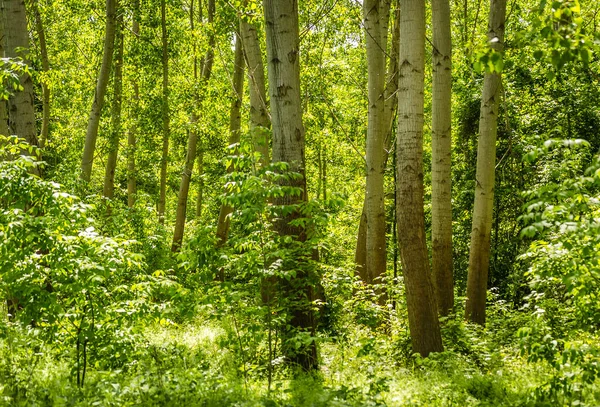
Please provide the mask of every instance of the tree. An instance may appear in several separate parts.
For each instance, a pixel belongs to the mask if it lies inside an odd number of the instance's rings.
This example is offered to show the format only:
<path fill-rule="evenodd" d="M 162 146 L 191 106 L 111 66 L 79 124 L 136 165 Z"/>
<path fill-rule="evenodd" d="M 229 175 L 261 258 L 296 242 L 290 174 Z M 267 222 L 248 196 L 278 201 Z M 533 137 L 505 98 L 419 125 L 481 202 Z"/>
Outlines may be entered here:
<path fill-rule="evenodd" d="M 132 81 L 133 90 L 132 107 L 131 109 L 133 118 L 128 134 L 127 147 L 127 185 L 128 207 L 134 207 L 137 190 L 135 157 L 137 148 L 138 120 L 139 118 L 139 101 L 140 97 L 139 84 L 135 74 Z M 140 34 L 140 26 L 139 22 L 140 16 L 140 4 L 139 0 L 135 0 L 134 3 L 132 28 L 132 32 L 134 36 L 134 41 L 137 42 Z M 137 70 L 140 68 L 136 66 Z"/>
<path fill-rule="evenodd" d="M 230 112 L 229 135 L 229 145 L 240 143 L 241 112 L 241 108 L 243 95 L 244 75 L 244 55 L 241 38 L 236 34 L 233 80 L 233 94 Z M 222 203 L 220 210 L 218 221 L 216 234 L 217 238 L 217 244 L 221 246 L 227 241 L 229 231 L 230 221 L 229 216 L 234 209 L 230 206 Z M 228 172 L 233 171 L 233 164 L 227 167 Z"/>
<path fill-rule="evenodd" d="M 38 37 L 42 67 L 43 72 L 47 74 L 50 68 L 43 21 L 40 13 L 37 0 L 31 0 L 30 3 L 31 9 L 35 19 L 35 25 Z M 48 79 L 44 78 L 41 82 L 43 95 L 42 106 L 42 125 L 38 142 L 40 148 L 44 148 L 49 136 L 50 108 L 50 91 L 47 83 Z"/>
<path fill-rule="evenodd" d="M 195 159 L 198 148 L 198 133 L 197 128 L 198 116 L 195 110 L 191 116 L 191 123 L 188 141 L 186 156 L 178 198 L 176 217 L 176 221 L 172 246 L 172 251 L 179 251 L 183 237 L 186 219 L 189 188 Z M 200 92 L 203 92 L 209 81 L 212 71 L 212 67 L 209 69 L 203 69 L 202 74 L 201 88 Z M 190 15 L 191 29 L 194 30 L 194 19 L 195 21 L 193 2 L 191 2 Z M 194 56 L 194 80 L 197 82 L 198 77 L 196 56 Z M 203 99 L 202 94 L 197 94 L 195 102 L 201 106 Z M 205 61 L 213 58 L 212 53 L 212 49 L 208 49 Z M 212 9 L 212 15 L 214 15 L 214 3 Z M 238 117 L 239 115 L 239 107 L 238 109 Z"/>
<path fill-rule="evenodd" d="M 275 200 L 276 205 L 294 205 L 306 201 L 307 197 L 306 191 L 304 130 L 300 92 L 299 36 L 297 0 L 264 0 L 263 5 L 265 14 L 268 70 L 273 137 L 273 163 L 287 162 L 291 171 L 302 175 L 288 181 L 287 185 L 299 188 L 302 192 L 300 196 L 287 194 Z M 318 365 L 316 344 L 314 340 L 301 342 L 296 349 L 290 341 L 290 335 L 299 332 L 314 336 L 315 324 L 314 312 L 309 302 L 312 298 L 312 290 L 306 270 L 299 269 L 294 277 L 284 283 L 281 295 L 285 295 L 290 303 L 291 325 L 292 329 L 285 328 L 283 343 L 283 353 L 291 361 L 306 370 L 316 369 Z M 295 225 L 291 222 L 300 215 L 295 211 L 276 220 L 275 228 L 279 235 L 302 241 L 306 237 L 303 228 Z"/>
<path fill-rule="evenodd" d="M 394 13 L 394 25 L 390 49 L 387 76 L 385 84 L 384 99 L 384 116 L 378 120 L 383 121 L 384 134 L 383 151 L 383 167 L 386 167 L 391 149 L 394 124 L 394 120 L 398 106 L 397 97 L 398 75 L 399 23 L 400 9 L 396 1 Z M 366 273 L 367 267 L 367 219 L 366 208 L 367 202 L 365 193 L 365 199 L 363 204 L 357 237 L 357 241 L 354 260 L 357 272 L 365 282 L 367 277 Z M 323 166 L 324 173 L 326 174 L 326 166 Z M 386 29 L 390 25 L 387 22 Z"/>
<path fill-rule="evenodd" d="M 166 0 L 161 0 L 161 28 L 162 50 L 162 134 L 163 140 L 161 164 L 160 177 L 160 187 L 158 207 L 158 215 L 160 224 L 164 224 L 165 211 L 166 207 L 166 187 L 169 149 L 170 127 L 169 104 L 169 69 L 168 46 L 168 38 L 166 16 Z"/>
<path fill-rule="evenodd" d="M 213 23 L 216 9 L 215 4 L 215 0 L 208 0 L 207 9 L 208 7 L 208 16 L 207 20 L 208 28 L 208 45 L 205 57 L 203 59 L 201 66 L 201 75 L 204 81 L 211 77 L 214 60 L 215 34 Z M 201 139 L 199 139 L 197 151 L 198 171 L 199 178 L 198 187 L 198 191 L 196 203 L 196 218 L 200 218 L 202 212 L 204 191 L 204 183 L 203 179 L 204 171 L 204 150 Z M 200 13 L 202 12 L 202 8 L 200 6 Z M 202 17 L 199 18 L 202 22 Z"/>
<path fill-rule="evenodd" d="M 401 0 L 399 67 L 398 123 L 397 158 L 397 223 L 402 266 L 404 277 L 409 324 L 412 341 L 413 351 L 425 356 L 432 352 L 438 352 L 443 350 L 433 286 L 431 280 L 424 219 L 423 151 L 424 99 L 425 15 L 425 4 L 423 0 Z"/>
<path fill-rule="evenodd" d="M 369 284 L 380 282 L 380 278 L 385 275 L 386 267 L 386 224 L 384 202 L 384 173 L 385 167 L 384 150 L 387 127 L 385 106 L 386 62 L 387 35 L 389 20 L 390 0 L 364 0 L 363 5 L 363 14 L 365 31 L 368 72 L 368 119 L 366 157 L 366 189 L 365 202 L 366 228 L 366 270 L 362 270 L 363 280 Z M 380 292 L 380 301 L 385 301 L 383 296 Z"/>
<path fill-rule="evenodd" d="M 33 83 L 29 73 L 23 72 L 19 78 L 22 89 L 14 92 L 10 95 L 7 106 L 8 128 L 10 133 L 16 135 L 33 145 L 37 145 L 37 134 L 35 122 Z M 9 58 L 21 58 L 27 65 L 31 65 L 29 61 L 29 36 L 27 28 L 26 8 L 24 0 L 3 1 L 4 7 L 2 18 L 4 19 L 5 49 L 5 55 Z"/>
<path fill-rule="evenodd" d="M 496 154 L 496 145 L 498 112 L 501 93 L 501 72 L 485 72 L 479 120 L 479 136 L 477 154 L 476 180 L 468 274 L 467 287 L 467 299 L 465 309 L 466 320 L 483 325 L 485 324 L 485 315 L 488 274 L 490 255 L 490 241 L 493 212 Z M 488 34 L 489 45 L 494 52 L 501 54 L 504 48 L 504 42 L 506 11 L 506 0 L 491 0 L 488 29 Z"/>
<path fill-rule="evenodd" d="M 250 95 L 250 130 L 255 146 L 256 151 L 260 152 L 264 163 L 269 162 L 269 143 L 267 130 L 271 127 L 271 123 L 267 107 L 266 88 L 263 59 L 257 32 L 257 28 L 243 17 L 241 19 L 240 28 L 245 58 L 248 72 Z"/>
<path fill-rule="evenodd" d="M 0 98 L 0 135 L 9 136 L 7 104 L 5 98 Z M 5 46 L 4 21 L 5 9 L 4 4 L 1 0 L 0 3 L 0 58 L 5 58 Z M 3 82 L 0 86 L 6 86 Z"/>
<path fill-rule="evenodd" d="M 452 122 L 451 118 L 452 94 L 452 45 L 450 23 L 450 6 L 448 0 L 432 0 L 433 37 L 433 70 L 432 93 L 432 223 L 431 231 L 432 237 L 432 274 L 435 288 L 438 310 L 441 315 L 446 315 L 452 310 L 454 302 L 452 235 L 451 171 L 451 130 Z"/>
<path fill-rule="evenodd" d="M 118 0 L 106 0 L 106 17 L 104 46 L 102 63 L 98 77 L 94 98 L 90 112 L 81 164 L 81 172 L 80 176 L 83 181 L 89 182 L 91 178 L 92 167 L 93 163 L 100 119 L 104 103 L 104 99 L 108 84 L 113 57 L 114 46 L 116 31 L 116 10 Z"/>
<path fill-rule="evenodd" d="M 116 50 L 114 58 L 113 89 L 113 98 L 111 108 L 111 128 L 108 146 L 108 155 L 105 170 L 105 174 L 103 192 L 103 196 L 110 199 L 114 198 L 114 181 L 117 162 L 120 139 L 122 130 L 121 125 L 122 86 L 123 82 L 123 47 L 124 43 L 123 28 L 123 17 L 118 17 L 116 40 Z"/>

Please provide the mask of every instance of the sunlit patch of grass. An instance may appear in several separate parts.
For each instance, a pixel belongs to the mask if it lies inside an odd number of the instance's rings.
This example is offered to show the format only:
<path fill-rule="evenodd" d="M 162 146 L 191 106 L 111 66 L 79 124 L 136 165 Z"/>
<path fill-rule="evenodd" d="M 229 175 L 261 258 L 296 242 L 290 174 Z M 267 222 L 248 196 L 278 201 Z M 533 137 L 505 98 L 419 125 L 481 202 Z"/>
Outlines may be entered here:
<path fill-rule="evenodd" d="M 218 338 L 225 334 L 225 330 L 221 327 L 209 321 L 199 319 L 191 323 L 180 325 L 169 323 L 158 323 L 149 327 L 144 330 L 144 336 L 150 344 L 158 345 L 175 344 L 184 346 L 191 351 L 201 348 L 207 350 L 215 346 Z"/>

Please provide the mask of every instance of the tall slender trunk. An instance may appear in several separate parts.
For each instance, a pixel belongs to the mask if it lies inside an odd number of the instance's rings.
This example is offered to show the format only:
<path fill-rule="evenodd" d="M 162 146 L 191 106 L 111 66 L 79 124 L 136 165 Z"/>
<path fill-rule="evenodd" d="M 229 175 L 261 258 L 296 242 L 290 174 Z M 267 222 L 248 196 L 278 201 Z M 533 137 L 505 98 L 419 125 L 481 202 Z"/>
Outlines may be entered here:
<path fill-rule="evenodd" d="M 243 93 L 244 77 L 244 54 L 242 46 L 242 42 L 240 36 L 236 35 L 233 81 L 233 97 L 230 112 L 229 135 L 229 145 L 240 142 L 241 109 Z M 230 224 L 229 216 L 233 210 L 232 206 L 221 204 L 216 234 L 217 238 L 217 243 L 220 247 L 225 244 L 227 240 Z M 227 169 L 228 172 L 233 171 L 233 166 L 230 165 Z"/>
<path fill-rule="evenodd" d="M 490 251 L 490 238 L 492 223 L 496 157 L 496 144 L 498 113 L 501 90 L 501 75 L 495 72 L 484 75 L 480 114 L 475 193 L 467 287 L 467 298 L 465 310 L 465 316 L 469 321 L 484 325 Z M 504 46 L 505 21 L 506 13 L 506 0 L 491 0 L 490 8 L 488 33 L 489 45 L 497 52 L 503 52 Z"/>
<path fill-rule="evenodd" d="M 44 73 L 49 73 L 49 61 L 46 42 L 45 32 L 42 18 L 37 4 L 38 0 L 31 0 L 30 2 L 32 11 L 35 19 L 35 24 L 39 42 L 40 50 L 40 57 L 42 65 L 42 69 Z M 43 79 L 41 83 L 43 96 L 42 103 L 42 125 L 38 142 L 40 148 L 44 148 L 48 138 L 49 132 L 50 110 L 50 92 L 47 83 L 47 79 Z"/>
<path fill-rule="evenodd" d="M 388 69 L 385 92 L 385 127 L 384 159 L 386 166 L 391 151 L 393 140 L 395 119 L 398 107 L 398 100 L 397 96 L 398 86 L 398 59 L 400 35 L 400 31 L 399 27 L 400 21 L 400 11 L 399 0 L 395 0 L 393 27 L 391 43 L 390 47 Z"/>
<path fill-rule="evenodd" d="M 118 16 L 117 28 L 117 32 L 115 40 L 115 47 L 113 81 L 113 98 L 111 108 L 111 130 L 108 142 L 108 155 L 105 170 L 103 196 L 110 199 L 114 198 L 114 181 L 117 162 L 120 139 L 122 130 L 121 125 L 122 97 L 123 63 L 123 47 L 124 43 L 123 32 L 123 18 Z"/>
<path fill-rule="evenodd" d="M 286 195 L 276 200 L 276 205 L 291 205 L 306 201 L 305 154 L 305 145 L 304 141 L 305 131 L 302 120 L 302 111 L 300 91 L 298 6 L 297 0 L 263 0 L 265 17 L 268 63 L 268 71 L 273 132 L 273 162 L 288 162 L 292 171 L 300 173 L 302 177 L 287 182 L 292 186 L 300 188 L 303 193 L 299 196 Z M 286 297 L 291 318 L 289 328 L 283 328 L 283 353 L 293 363 L 306 370 L 312 370 L 318 367 L 316 341 L 303 342 L 298 348 L 291 340 L 300 332 L 313 336 L 315 331 L 315 317 L 311 302 L 314 296 L 310 281 L 315 278 L 306 267 L 298 267 L 295 276 L 288 281 L 281 281 L 282 289 L 281 295 Z M 301 241 L 306 238 L 302 227 L 290 225 L 291 221 L 299 216 L 296 211 L 277 220 L 275 227 L 278 233 Z M 308 259 L 295 261 L 308 261 Z"/>
<path fill-rule="evenodd" d="M 268 130 L 271 126 L 271 122 L 269 116 L 267 108 L 266 88 L 263 59 L 256 27 L 252 24 L 242 19 L 240 26 L 243 46 L 248 71 L 250 95 L 250 130 L 255 147 L 255 150 L 261 153 L 263 163 L 269 162 L 269 134 Z"/>
<path fill-rule="evenodd" d="M 139 119 L 139 107 L 140 93 L 137 75 L 134 75 L 132 80 L 133 92 L 133 97 L 131 105 L 131 125 L 128 132 L 127 149 L 127 185 L 128 207 L 133 207 L 135 203 L 137 191 L 136 170 L 135 158 L 137 147 L 137 139 Z M 140 0 L 135 0 L 134 4 L 132 30 L 134 37 L 134 42 L 137 43 L 140 32 Z M 138 70 L 140 68 L 136 65 L 134 69 Z"/>
<path fill-rule="evenodd" d="M 196 219 L 200 219 L 202 215 L 202 211 L 204 203 L 203 201 L 204 193 L 204 181 L 203 177 L 204 173 L 204 151 L 201 138 L 197 143 L 198 146 L 197 151 L 197 163 L 198 171 L 197 169 L 198 177 L 198 190 L 196 200 L 196 211 L 195 215 Z"/>
<path fill-rule="evenodd" d="M 198 115 L 194 112 L 191 117 L 191 128 L 189 133 L 186 157 L 179 190 L 176 214 L 176 221 L 172 246 L 172 251 L 177 252 L 180 248 L 182 243 L 184 232 L 187 213 L 187 208 L 189 189 L 198 147 L 198 134 L 197 129 Z M 212 72 L 212 68 L 202 70 L 202 81 L 201 85 L 203 88 L 207 86 Z M 190 20 L 192 31 L 194 28 L 194 22 L 195 18 L 194 14 L 193 1 L 190 10 Z M 194 78 L 197 82 L 197 62 L 195 54 L 195 45 L 194 47 Z M 196 105 L 201 105 L 203 98 L 200 93 L 195 99 Z M 212 58 L 212 46 L 207 52 L 207 60 Z M 214 2 L 212 8 L 212 12 L 208 16 L 214 16 Z M 212 21 L 212 17 L 208 18 Z M 205 91 L 202 88 L 201 92 Z"/>
<path fill-rule="evenodd" d="M 169 149 L 170 127 L 169 104 L 169 71 L 168 48 L 168 36 L 166 22 L 166 0 L 161 0 L 161 11 L 162 65 L 163 76 L 162 85 L 162 126 L 163 140 L 160 179 L 160 187 L 158 209 L 159 222 L 163 225 L 165 221 L 166 199 L 166 187 Z"/>
<path fill-rule="evenodd" d="M 102 63 L 98 78 L 93 102 L 89 117 L 84 148 L 82 157 L 80 178 L 88 183 L 91 178 L 92 168 L 99 125 L 101 115 L 110 74 L 113 57 L 115 37 L 116 33 L 116 10 L 118 0 L 106 0 L 106 17 L 104 46 Z"/>
<path fill-rule="evenodd" d="M 368 72 L 368 120 L 366 154 L 366 193 L 365 202 L 366 226 L 366 269 L 362 273 L 367 284 L 381 283 L 381 277 L 385 276 L 386 268 L 386 223 L 384 203 L 384 172 L 385 168 L 384 153 L 386 126 L 385 96 L 387 32 L 389 17 L 390 0 L 364 0 L 363 5 L 363 13 L 366 43 Z M 385 302 L 384 290 L 378 290 L 380 302 Z"/>
<path fill-rule="evenodd" d="M 449 0 L 432 0 L 433 42 L 432 121 L 432 265 L 432 273 L 436 294 L 438 310 L 441 315 L 446 315 L 452 310 L 454 303 L 452 236 L 451 177 L 451 105 L 452 71 L 452 50 Z"/>
<path fill-rule="evenodd" d="M 187 204 L 190 184 L 192 176 L 194 163 L 196 158 L 198 135 L 197 128 L 198 116 L 195 110 L 197 106 L 194 106 L 190 119 L 190 125 L 186 155 L 179 192 L 173 241 L 171 250 L 175 252 L 180 249 L 183 238 L 187 212 Z M 198 64 L 196 52 L 196 44 L 194 41 L 193 48 L 193 74 L 194 82 L 196 85 L 198 78 Z M 190 27 L 193 33 L 195 27 L 195 16 L 194 1 L 191 0 L 190 7 Z M 196 97 L 196 101 L 201 98 Z"/>
<path fill-rule="evenodd" d="M 399 88 L 397 159 L 397 225 L 406 294 L 409 324 L 414 352 L 418 352 L 423 356 L 443 350 L 434 291 L 431 279 L 424 221 L 423 146 L 424 104 L 425 36 L 425 0 L 401 0 L 400 46 L 399 57 Z"/>
<path fill-rule="evenodd" d="M 7 103 L 4 99 L 0 99 L 0 135 L 9 136 Z M 0 58 L 5 58 L 5 36 L 4 23 L 6 12 L 4 2 L 0 0 Z"/>
<path fill-rule="evenodd" d="M 323 201 L 326 201 L 328 196 L 327 189 L 327 148 L 325 142 L 322 147 L 322 177 L 323 197 Z"/>
<path fill-rule="evenodd" d="M 392 141 L 392 133 L 395 114 L 397 107 L 398 62 L 399 32 L 399 6 L 396 4 L 394 15 L 394 31 L 392 37 L 390 55 L 384 95 L 383 131 L 385 135 L 383 145 L 383 169 L 387 164 Z M 367 206 L 366 193 L 359 224 L 355 254 L 356 271 L 363 281 L 367 281 L 367 216 L 366 211 Z M 390 24 L 386 24 L 386 28 Z"/>
<path fill-rule="evenodd" d="M 30 74 L 24 73 L 20 75 L 20 84 L 23 89 L 15 92 L 9 97 L 7 107 L 9 132 L 25 140 L 32 145 L 38 145 L 37 138 L 34 105 L 33 83 Z M 29 36 L 27 26 L 26 10 L 24 0 L 3 0 L 4 8 L 3 12 L 5 41 L 5 56 L 11 58 L 21 58 L 27 65 L 31 65 L 28 58 L 29 48 Z"/>
<path fill-rule="evenodd" d="M 215 11 L 216 11 L 215 0 L 208 0 L 207 9 L 208 7 L 208 14 L 207 18 L 208 22 L 208 46 L 206 54 L 202 59 L 201 65 L 202 69 L 201 70 L 202 80 L 207 82 L 211 75 L 214 58 L 215 37 L 214 26 L 213 26 Z M 204 148 L 201 138 L 198 142 L 197 158 L 198 172 L 199 176 L 198 189 L 196 204 L 196 218 L 199 219 L 201 217 L 203 205 L 204 187 L 203 175 L 204 163 Z M 202 5 L 201 3 L 199 9 L 200 15 L 200 19 L 202 22 Z"/>

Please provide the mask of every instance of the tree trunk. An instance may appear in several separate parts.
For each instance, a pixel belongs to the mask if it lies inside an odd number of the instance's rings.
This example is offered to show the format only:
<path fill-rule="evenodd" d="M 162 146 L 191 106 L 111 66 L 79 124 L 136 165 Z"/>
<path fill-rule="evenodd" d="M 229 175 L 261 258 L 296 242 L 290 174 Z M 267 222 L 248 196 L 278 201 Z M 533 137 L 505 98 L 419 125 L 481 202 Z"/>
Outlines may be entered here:
<path fill-rule="evenodd" d="M 137 147 L 138 121 L 140 93 L 137 75 L 134 75 L 132 83 L 133 89 L 133 97 L 131 110 L 132 122 L 128 132 L 127 151 L 127 185 L 128 207 L 133 207 L 135 203 L 137 191 L 135 158 Z M 140 34 L 140 4 L 139 0 L 135 0 L 133 17 L 132 30 L 134 37 L 134 41 L 137 42 Z M 136 65 L 135 70 L 140 69 Z"/>
<path fill-rule="evenodd" d="M 86 182 L 90 182 L 100 119 L 104 103 L 104 99 L 108 84 L 113 57 L 114 46 L 116 31 L 116 10 L 118 0 L 106 0 L 106 17 L 104 46 L 102 63 L 97 82 L 94 99 L 89 117 L 81 166 L 81 179 Z"/>
<path fill-rule="evenodd" d="M 356 273 L 364 283 L 367 281 L 368 277 L 366 273 L 367 269 L 366 238 L 367 225 L 366 206 L 366 196 L 363 202 L 363 206 L 359 222 L 359 226 L 357 236 L 357 242 L 355 252 L 355 256 L 354 260 L 356 267 Z"/>
<path fill-rule="evenodd" d="M 0 135 L 9 136 L 7 103 L 4 99 L 0 99 Z M 0 58 L 5 58 L 5 42 L 4 23 L 6 12 L 5 7 L 3 1 L 0 0 Z"/>
<path fill-rule="evenodd" d="M 393 140 L 394 120 L 397 112 L 398 104 L 397 92 L 398 90 L 398 59 L 400 35 L 399 22 L 400 24 L 400 11 L 399 0 L 396 0 L 395 4 L 393 29 L 389 61 L 385 92 L 385 129 L 386 133 L 385 137 L 384 158 L 386 165 L 390 154 Z"/>
<path fill-rule="evenodd" d="M 432 120 L 432 256 L 432 272 L 438 308 L 438 312 L 442 315 L 446 315 L 452 310 L 454 303 L 452 236 L 451 175 L 451 121 L 452 51 L 449 0 L 432 0 L 433 42 Z"/>
<path fill-rule="evenodd" d="M 208 47 L 206 55 L 203 57 L 201 65 L 203 70 L 201 72 L 203 80 L 207 82 L 211 75 L 214 58 L 215 36 L 213 24 L 216 9 L 215 4 L 215 0 L 208 0 L 208 24 L 209 28 L 208 39 Z M 199 146 L 197 151 L 198 171 L 199 177 L 197 198 L 196 203 L 196 218 L 199 219 L 201 217 L 203 205 L 203 194 L 204 184 L 203 180 L 204 156 L 202 141 L 201 139 L 197 141 Z M 200 19 L 202 22 L 202 7 L 200 3 Z"/>
<path fill-rule="evenodd" d="M 412 341 L 413 351 L 425 356 L 432 352 L 438 352 L 443 350 L 433 285 L 431 280 L 424 221 L 423 146 L 424 103 L 425 33 L 425 0 L 401 0 L 399 89 L 397 160 L 397 224 L 406 293 L 409 324 Z"/>
<path fill-rule="evenodd" d="M 386 74 L 386 63 L 387 33 L 389 14 L 389 0 L 364 0 L 363 5 L 363 13 L 366 43 L 368 71 L 368 120 L 366 154 L 366 191 L 365 204 L 366 226 L 366 271 L 365 275 L 367 284 L 379 284 L 386 271 L 386 223 L 384 203 L 384 172 L 385 168 L 384 153 L 384 147 L 386 132 L 385 92 Z M 380 302 L 385 302 L 385 290 L 378 290 Z"/>
<path fill-rule="evenodd" d="M 326 143 L 324 143 L 322 147 L 322 177 L 323 197 L 323 201 L 327 201 L 327 195 L 328 197 L 327 188 L 327 150 Z"/>
<path fill-rule="evenodd" d="M 170 128 L 169 103 L 169 82 L 168 37 L 166 23 L 166 0 L 161 0 L 161 11 L 162 65 L 163 76 L 162 85 L 162 125 L 163 141 L 160 178 L 160 192 L 158 206 L 159 223 L 164 224 L 165 220 L 166 200 L 166 188 L 169 148 Z"/>
<path fill-rule="evenodd" d="M 482 94 L 480 115 L 475 194 L 468 275 L 467 286 L 467 298 L 465 310 L 465 316 L 467 320 L 483 325 L 485 324 L 485 314 L 490 248 L 490 238 L 492 222 L 495 174 L 497 125 L 501 86 L 501 75 L 495 72 L 485 74 Z M 488 38 L 490 46 L 497 52 L 503 52 L 504 46 L 504 40 L 506 8 L 506 0 L 491 0 L 490 8 Z"/>
<path fill-rule="evenodd" d="M 261 50 L 256 27 L 243 19 L 240 24 L 244 52 L 248 71 L 250 95 L 250 130 L 256 151 L 260 152 L 263 164 L 269 162 L 269 134 L 268 130 L 271 126 L 271 122 L 268 114 L 264 68 Z"/>
<path fill-rule="evenodd" d="M 108 142 L 108 156 L 105 169 L 103 196 L 109 199 L 114 198 L 114 182 L 121 132 L 122 83 L 123 75 L 123 46 L 124 42 L 123 33 L 123 20 L 120 16 L 118 19 L 117 32 L 115 43 L 116 48 L 114 59 L 113 88 L 113 97 L 111 109 L 111 130 Z"/>
<path fill-rule="evenodd" d="M 38 0 L 31 0 L 31 9 L 34 15 L 36 28 L 40 49 L 40 56 L 43 72 L 47 74 L 49 71 L 49 62 L 47 50 L 45 34 L 43 22 L 37 3 Z M 42 107 L 43 110 L 42 115 L 42 125 L 38 142 L 40 148 L 44 148 L 48 138 L 49 132 L 50 110 L 50 92 L 47 83 L 47 78 L 44 78 L 41 82 L 43 96 Z"/>
<path fill-rule="evenodd" d="M 197 127 L 198 117 L 196 113 L 193 113 L 191 119 L 191 127 L 188 139 L 186 158 L 179 190 L 176 217 L 176 221 L 172 246 L 172 251 L 175 252 L 179 250 L 181 246 L 183 238 L 187 213 L 187 205 L 189 193 L 189 189 L 198 147 L 198 136 Z M 203 69 L 202 76 L 202 88 L 207 86 L 213 69 Z M 190 11 L 190 19 L 192 31 L 194 27 L 194 23 L 193 2 Z M 196 94 L 196 104 L 200 106 L 203 100 L 202 96 Z M 197 80 L 197 61 L 194 59 L 194 79 Z M 208 49 L 206 60 L 212 59 L 212 47 Z M 212 21 L 214 14 L 214 4 L 213 2 L 212 11 L 209 15 L 209 21 Z M 209 5 L 209 11 L 212 6 Z"/>
<path fill-rule="evenodd" d="M 229 145 L 239 143 L 240 139 L 241 115 L 241 109 L 243 93 L 244 77 L 244 54 L 242 46 L 242 42 L 240 36 L 236 35 L 235 52 L 233 80 L 233 97 L 230 112 L 229 135 Z M 220 247 L 225 244 L 227 240 L 230 224 L 229 216 L 233 210 L 232 206 L 225 205 L 221 205 L 216 233 L 217 239 L 217 243 Z M 230 165 L 227 169 L 228 172 L 233 171 L 233 166 Z"/>
<path fill-rule="evenodd" d="M 287 182 L 303 191 L 300 197 L 287 195 L 276 200 L 276 205 L 291 205 L 306 201 L 305 154 L 304 136 L 305 132 L 302 120 L 302 110 L 300 92 L 298 5 L 297 0 L 264 0 L 263 5 L 265 14 L 270 98 L 273 132 L 273 162 L 287 162 L 290 166 L 290 170 L 302 174 L 301 178 Z M 289 281 L 281 281 L 282 293 L 289 302 L 290 322 L 291 329 L 284 327 L 283 338 L 283 354 L 293 363 L 306 370 L 313 370 L 318 368 L 316 341 L 303 342 L 298 349 L 290 340 L 299 332 L 314 336 L 315 326 L 315 317 L 311 302 L 313 298 L 312 288 L 310 280 L 314 278 L 306 267 L 300 267 Z M 289 223 L 300 215 L 296 211 L 278 220 L 274 226 L 281 236 L 290 236 L 301 241 L 305 238 L 304 230 Z M 299 258 L 297 262 L 310 261 Z"/>
<path fill-rule="evenodd" d="M 203 177 L 204 161 L 204 151 L 201 138 L 199 139 L 197 144 L 198 144 L 197 152 L 198 180 L 198 191 L 196 199 L 196 219 L 200 219 L 202 215 L 203 203 L 204 181 Z"/>
<path fill-rule="evenodd" d="M 399 26 L 399 6 L 396 4 L 395 15 L 394 31 L 392 36 L 391 47 L 386 84 L 384 94 L 384 127 L 385 135 L 383 153 L 384 170 L 387 163 L 391 147 L 393 126 L 395 114 L 398 106 L 397 99 L 398 71 Z M 363 207 L 360 218 L 355 255 L 356 272 L 363 281 L 367 281 L 367 239 L 366 235 L 367 231 L 366 198 L 363 203 Z"/>
<path fill-rule="evenodd" d="M 34 106 L 33 81 L 30 75 L 25 73 L 20 76 L 20 83 L 23 88 L 21 91 L 16 91 L 9 97 L 7 106 L 8 126 L 9 132 L 23 139 L 33 145 L 38 145 L 37 139 Z M 4 10 L 3 10 L 5 42 L 5 56 L 9 58 L 21 58 L 27 65 L 31 65 L 28 58 L 29 48 L 29 36 L 27 26 L 26 10 L 24 0 L 4 0 Z"/>

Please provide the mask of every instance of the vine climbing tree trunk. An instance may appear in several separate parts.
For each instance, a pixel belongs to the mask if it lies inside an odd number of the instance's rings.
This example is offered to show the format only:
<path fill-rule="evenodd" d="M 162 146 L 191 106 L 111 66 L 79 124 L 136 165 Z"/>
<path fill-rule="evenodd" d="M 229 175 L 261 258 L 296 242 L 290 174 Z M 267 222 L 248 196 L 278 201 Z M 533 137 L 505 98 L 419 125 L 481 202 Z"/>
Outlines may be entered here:
<path fill-rule="evenodd" d="M 286 195 L 277 199 L 275 205 L 293 205 L 306 201 L 305 154 L 305 130 L 303 124 L 300 91 L 298 5 L 297 0 L 263 0 L 265 17 L 269 84 L 273 134 L 273 162 L 288 162 L 291 171 L 301 174 L 299 178 L 287 181 L 291 186 L 299 188 L 303 192 L 299 195 Z M 282 351 L 288 360 L 306 370 L 315 370 L 318 366 L 316 341 L 304 341 L 297 347 L 293 340 L 299 332 L 314 337 L 315 331 L 315 317 L 312 305 L 313 293 L 310 281 L 314 279 L 307 267 L 298 267 L 295 276 L 280 284 L 282 288 L 280 294 L 286 298 L 291 319 L 288 327 L 284 327 Z M 300 215 L 295 211 L 282 216 L 275 224 L 275 229 L 281 235 L 302 241 L 306 238 L 303 228 L 289 224 Z M 296 262 L 309 261 L 297 258 Z"/>
<path fill-rule="evenodd" d="M 116 10 L 118 0 L 106 0 L 106 11 L 105 34 L 103 55 L 102 62 L 98 78 L 93 102 L 89 117 L 81 165 L 81 172 L 80 176 L 83 181 L 90 182 L 92 170 L 99 124 L 109 79 L 113 56 L 116 31 Z"/>
<path fill-rule="evenodd" d="M 447 315 L 452 309 L 454 304 L 452 234 L 451 177 L 451 110 L 452 68 L 452 50 L 449 0 L 432 0 L 433 45 L 432 118 L 432 235 L 432 273 L 436 295 L 438 310 L 441 315 Z"/>
<path fill-rule="evenodd" d="M 397 223 L 400 251 L 405 284 L 408 315 L 413 351 L 425 356 L 432 352 L 443 351 L 433 285 L 431 281 L 428 251 L 426 243 L 424 212 L 423 154 L 424 95 L 425 44 L 425 0 L 401 0 L 399 67 L 399 76 L 398 137 L 396 149 L 397 157 Z"/>
<path fill-rule="evenodd" d="M 467 285 L 467 299 L 465 309 L 466 320 L 483 325 L 485 324 L 485 316 L 490 249 L 490 240 L 493 211 L 496 156 L 496 144 L 498 113 L 501 90 L 501 75 L 497 72 L 487 72 L 484 77 L 480 113 L 475 194 Z M 502 53 L 504 48 L 505 20 L 506 16 L 506 0 L 491 0 L 490 7 L 488 35 L 489 45 L 494 51 Z"/>
<path fill-rule="evenodd" d="M 166 0 L 161 0 L 161 28 L 162 50 L 162 132 L 163 140 L 160 175 L 160 188 L 158 206 L 158 215 L 160 224 L 164 224 L 165 220 L 166 200 L 166 184 L 168 164 L 169 149 L 170 127 L 169 102 L 169 70 L 168 47 L 168 35 L 166 21 Z"/>

